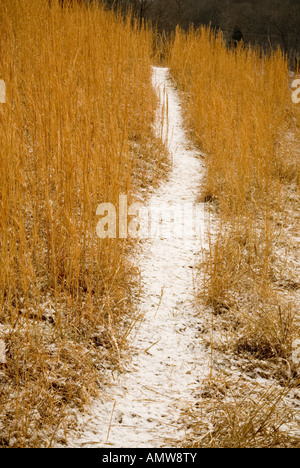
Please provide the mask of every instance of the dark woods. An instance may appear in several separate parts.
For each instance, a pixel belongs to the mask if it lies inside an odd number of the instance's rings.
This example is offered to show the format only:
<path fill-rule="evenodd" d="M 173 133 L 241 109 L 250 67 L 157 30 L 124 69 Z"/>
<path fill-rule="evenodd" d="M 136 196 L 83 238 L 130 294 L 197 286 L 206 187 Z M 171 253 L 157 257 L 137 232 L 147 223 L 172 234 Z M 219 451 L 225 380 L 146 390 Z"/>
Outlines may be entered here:
<path fill-rule="evenodd" d="M 127 9 L 131 8 L 140 19 L 151 20 L 157 27 L 160 32 L 169 33 L 173 31 L 178 24 L 186 31 L 192 23 L 195 27 L 202 25 L 210 25 L 217 30 L 222 30 L 228 44 L 236 47 L 241 41 L 245 44 L 259 45 L 264 50 L 275 49 L 279 46 L 290 58 L 291 63 L 295 63 L 300 54 L 300 0 L 188 0 L 99 0 L 111 7 Z"/>
<path fill-rule="evenodd" d="M 86 4 L 94 2 L 104 3 L 108 8 L 122 9 L 125 13 L 130 9 L 142 24 L 144 20 L 151 20 L 160 32 L 168 35 L 179 25 L 186 30 L 193 24 L 195 28 L 204 25 L 209 25 L 216 30 L 221 30 L 229 46 L 234 47 L 241 43 L 246 44 L 258 45 L 264 50 L 275 49 L 279 46 L 288 56 L 292 67 L 299 64 L 300 50 L 300 0 L 242 0 L 116 0 L 58 0 L 62 8 L 71 6 L 76 3 Z M 47 0 L 51 3 L 56 0 Z"/>
<path fill-rule="evenodd" d="M 231 46 L 236 47 L 240 42 L 244 41 L 244 38 L 241 29 L 237 26 L 235 26 L 233 32 L 232 36 L 231 37 Z"/>

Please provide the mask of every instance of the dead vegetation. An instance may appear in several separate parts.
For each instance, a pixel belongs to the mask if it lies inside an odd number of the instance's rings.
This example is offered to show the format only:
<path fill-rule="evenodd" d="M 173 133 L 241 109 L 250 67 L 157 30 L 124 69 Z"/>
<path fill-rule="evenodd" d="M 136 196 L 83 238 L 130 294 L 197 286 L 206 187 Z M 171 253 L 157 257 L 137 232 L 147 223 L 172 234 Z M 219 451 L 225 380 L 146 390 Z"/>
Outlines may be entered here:
<path fill-rule="evenodd" d="M 56 441 L 66 442 L 68 430 L 77 421 L 72 409 L 82 409 L 90 399 L 101 392 L 101 387 L 106 381 L 107 370 L 118 367 L 126 345 L 126 335 L 135 317 L 134 295 L 138 293 L 138 274 L 127 254 L 130 246 L 126 241 L 115 239 L 99 239 L 96 234 L 97 206 L 104 201 L 117 205 L 120 193 L 127 193 L 129 198 L 139 197 L 144 187 L 155 184 L 164 169 L 165 154 L 152 129 L 157 103 L 151 80 L 152 32 L 129 17 L 124 18 L 99 6 L 96 2 L 90 5 L 74 2 L 61 8 L 58 0 L 3 0 L 0 6 L 0 72 L 7 85 L 7 103 L 0 108 L 0 332 L 1 343 L 5 345 L 5 357 L 0 364 L 0 447 L 49 447 Z M 146 178 L 140 179 L 134 175 L 139 167 L 147 162 Z"/>
<path fill-rule="evenodd" d="M 287 396 L 290 390 L 279 391 L 275 388 L 268 387 L 244 380 L 236 380 L 228 377 L 222 379 L 210 380 L 202 383 L 201 392 L 193 407 L 187 407 L 182 420 L 187 428 L 184 447 L 199 448 L 297 448 L 300 442 L 297 424 L 295 422 L 295 410 L 291 409 Z"/>
<path fill-rule="evenodd" d="M 170 65 L 172 73 L 183 93 L 188 126 L 195 141 L 206 153 L 206 176 L 200 200 L 206 202 L 214 223 L 210 238 L 210 247 L 204 254 L 204 261 L 199 267 L 199 302 L 207 304 L 206 330 L 201 337 L 211 350 L 212 386 L 233 364 L 238 375 L 245 375 L 251 380 L 244 385 L 240 398 L 238 383 L 231 384 L 233 398 L 225 401 L 213 400 L 206 415 L 205 401 L 199 402 L 202 412 L 192 410 L 195 439 L 190 431 L 189 442 L 198 446 L 289 446 L 289 436 L 273 428 L 273 418 L 278 419 L 284 424 L 294 412 L 297 399 L 273 408 L 274 397 L 286 401 L 285 396 L 299 386 L 299 362 L 293 358 L 294 344 L 300 339 L 299 290 L 299 213 L 300 109 L 292 102 L 287 61 L 279 49 L 269 56 L 251 48 L 228 49 L 221 35 L 216 36 L 208 27 L 185 34 L 178 29 L 170 53 Z M 275 389 L 271 397 L 261 399 L 254 391 L 255 379 L 265 379 Z M 207 427 L 205 420 L 208 416 L 214 422 L 212 432 L 204 433 Z M 299 440 L 290 435 L 290 446 L 299 444 Z M 198 438 L 198 430 L 203 435 Z"/>

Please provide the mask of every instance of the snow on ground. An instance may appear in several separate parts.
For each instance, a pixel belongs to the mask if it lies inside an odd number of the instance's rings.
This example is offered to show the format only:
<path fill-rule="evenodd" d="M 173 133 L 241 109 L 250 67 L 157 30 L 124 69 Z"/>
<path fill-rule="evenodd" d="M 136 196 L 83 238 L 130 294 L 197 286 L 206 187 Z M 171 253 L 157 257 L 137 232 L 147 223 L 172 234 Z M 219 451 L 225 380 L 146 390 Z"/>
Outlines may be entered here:
<path fill-rule="evenodd" d="M 81 417 L 79 428 L 73 439 L 68 441 L 68 446 L 73 447 L 157 448 L 165 445 L 172 446 L 172 440 L 178 439 L 181 435 L 178 428 L 178 420 L 181 408 L 193 397 L 199 383 L 209 372 L 209 354 L 196 336 L 201 325 L 201 317 L 197 317 L 193 302 L 194 294 L 194 264 L 198 254 L 205 243 L 206 226 L 204 212 L 200 210 L 199 226 L 200 234 L 182 236 L 179 225 L 178 236 L 172 235 L 171 225 L 167 236 L 157 236 L 142 242 L 142 250 L 137 259 L 140 268 L 143 292 L 140 306 L 144 314 L 143 323 L 133 331 L 133 356 L 127 371 L 115 377 L 114 384 L 106 390 L 107 394 L 102 401 L 96 401 L 88 413 Z M 180 100 L 168 76 L 168 68 L 153 68 L 153 83 L 164 106 L 164 110 L 160 114 L 164 119 L 164 133 L 173 163 L 172 171 L 169 178 L 153 195 L 147 203 L 158 208 L 168 205 L 189 206 L 194 203 L 198 193 L 203 163 L 197 151 L 193 148 L 185 133 L 181 113 Z M 185 225 L 191 223 L 193 219 L 185 219 Z M 170 217 L 169 222 L 175 225 Z M 158 132 L 160 126 L 158 117 Z"/>

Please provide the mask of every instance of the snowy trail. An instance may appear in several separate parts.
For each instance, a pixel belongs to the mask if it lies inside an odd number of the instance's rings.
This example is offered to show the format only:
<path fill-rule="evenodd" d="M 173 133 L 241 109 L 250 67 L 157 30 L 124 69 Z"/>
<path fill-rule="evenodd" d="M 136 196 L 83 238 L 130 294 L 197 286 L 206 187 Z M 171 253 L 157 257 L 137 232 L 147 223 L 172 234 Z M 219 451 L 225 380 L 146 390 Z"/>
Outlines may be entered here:
<path fill-rule="evenodd" d="M 141 273 L 143 290 L 141 306 L 145 316 L 134 341 L 134 354 L 127 372 L 117 377 L 114 385 L 108 389 L 110 400 L 96 403 L 83 418 L 75 439 L 69 442 L 69 447 L 82 447 L 155 448 L 164 446 L 167 437 L 169 446 L 181 436 L 177 423 L 182 406 L 192 398 L 198 384 L 209 371 L 209 356 L 198 336 L 201 323 L 193 303 L 193 265 L 203 244 L 206 230 L 205 219 L 203 214 L 199 218 L 201 235 L 156 238 L 144 241 L 141 254 L 138 260 Z M 153 83 L 162 101 L 165 94 L 168 104 L 168 118 L 165 112 L 164 132 L 168 139 L 168 146 L 173 162 L 172 171 L 169 178 L 149 200 L 149 204 L 159 207 L 174 203 L 181 206 L 195 203 L 199 188 L 203 162 L 191 145 L 184 131 L 179 98 L 168 77 L 168 68 L 153 68 Z"/>

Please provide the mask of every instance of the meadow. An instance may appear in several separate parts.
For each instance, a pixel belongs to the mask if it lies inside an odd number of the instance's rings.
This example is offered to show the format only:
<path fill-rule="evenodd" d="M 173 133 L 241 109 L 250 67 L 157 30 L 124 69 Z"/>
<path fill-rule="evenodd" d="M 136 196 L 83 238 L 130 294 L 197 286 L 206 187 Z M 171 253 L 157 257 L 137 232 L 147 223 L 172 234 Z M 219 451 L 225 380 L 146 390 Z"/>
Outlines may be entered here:
<path fill-rule="evenodd" d="M 159 143 L 152 130 L 156 107 L 156 100 L 151 81 L 152 32 L 129 16 L 125 19 L 97 4 L 86 6 L 75 3 L 61 7 L 59 1 L 29 0 L 3 0 L 0 6 L 0 70 L 7 87 L 7 103 L 0 106 L 0 262 L 0 337 L 6 348 L 6 362 L 1 364 L 0 423 L 0 447 L 49 446 L 58 430 L 63 438 L 65 426 L 72 424 L 72 408 L 81 408 L 101 390 L 103 373 L 107 366 L 118 367 L 127 332 L 136 316 L 132 298 L 138 291 L 138 272 L 127 257 L 128 243 L 117 239 L 99 239 L 96 233 L 98 205 L 103 202 L 118 203 L 120 194 L 125 193 L 131 201 L 151 182 L 154 186 L 164 156 Z"/>
<path fill-rule="evenodd" d="M 155 28 L 128 13 L 112 11 L 99 3 L 51 0 L 2 0 L 0 6 L 0 78 L 6 82 L 6 102 L 0 108 L 0 448 L 68 446 L 69 436 L 93 400 L 99 402 L 111 383 L 109 376 L 124 371 L 124 362 L 132 353 L 130 333 L 143 319 L 149 329 L 140 333 L 152 342 L 140 348 L 141 362 L 149 374 L 154 373 L 158 383 L 165 384 L 167 368 L 166 349 L 182 373 L 182 365 L 171 345 L 180 333 L 205 348 L 199 359 L 209 359 L 210 375 L 199 382 L 187 408 L 184 399 L 178 428 L 184 428 L 186 438 L 170 442 L 178 447 L 299 447 L 299 361 L 295 353 L 295 344 L 300 342 L 299 230 L 300 226 L 300 104 L 293 103 L 291 83 L 299 74 L 299 69 L 291 76 L 287 56 L 279 49 L 266 53 L 253 46 L 230 47 L 221 34 L 207 27 L 159 35 Z M 134 239 L 97 237 L 98 208 L 101 203 L 110 203 L 117 207 L 121 196 L 126 194 L 129 205 L 136 201 L 144 202 L 167 179 L 178 145 L 189 166 L 182 181 L 177 171 L 159 202 L 175 197 L 192 200 L 196 174 L 189 172 L 201 162 L 205 175 L 199 173 L 198 202 L 203 205 L 211 222 L 207 247 L 201 252 L 185 251 L 180 241 L 153 250 L 157 265 L 145 273 L 155 300 L 142 298 L 140 271 L 131 254 L 144 248 Z M 169 135 L 173 154 L 168 155 L 162 129 L 169 109 L 168 94 L 174 115 L 168 117 L 175 135 Z M 157 78 L 165 102 L 161 105 L 153 85 L 154 63 L 169 69 L 156 68 Z M 168 341 L 166 348 L 151 336 L 163 330 Z M 180 276 L 195 269 L 195 287 Z M 174 285 L 160 285 L 158 280 L 174 273 Z M 185 374 L 191 376 L 193 351 L 189 351 Z M 164 401 L 158 391 L 146 400 L 160 403 Z M 152 366 L 151 356 L 159 343 L 161 353 Z M 171 298 L 172 306 L 164 303 L 164 287 Z M 153 317 L 142 310 L 141 304 L 156 312 Z M 190 191 L 187 185 L 188 176 L 194 185 Z M 202 257 L 194 269 L 192 259 Z M 180 404 L 171 398 L 166 405 Z M 170 312 L 169 327 L 164 327 Z M 170 413 L 170 405 L 161 411 Z M 185 119 L 182 129 L 181 110 Z"/>
<path fill-rule="evenodd" d="M 294 345 L 299 339 L 299 249 L 300 109 L 292 100 L 291 77 L 287 58 L 280 49 L 266 54 L 257 48 L 240 44 L 236 47 L 229 47 L 221 34 L 204 27 L 187 33 L 178 28 L 170 49 L 169 58 L 171 74 L 182 92 L 187 126 L 193 139 L 205 155 L 206 173 L 198 199 L 208 205 L 208 210 L 215 221 L 210 234 L 210 246 L 203 254 L 203 262 L 199 265 L 198 294 L 199 303 L 208 305 L 207 340 L 211 352 L 212 380 L 203 384 L 208 399 L 200 403 L 199 414 L 211 414 L 216 430 L 205 434 L 209 423 L 195 417 L 195 425 L 199 444 L 210 446 L 271 446 L 279 443 L 278 428 L 291 417 L 290 408 L 285 412 L 279 402 L 299 384 L 298 361 L 294 359 Z M 258 379 L 263 379 L 274 387 L 258 391 Z M 236 381 L 229 370 L 233 364 L 241 378 Z M 191 444 L 197 443 L 191 436 Z M 278 427 L 274 420 L 280 421 Z"/>

